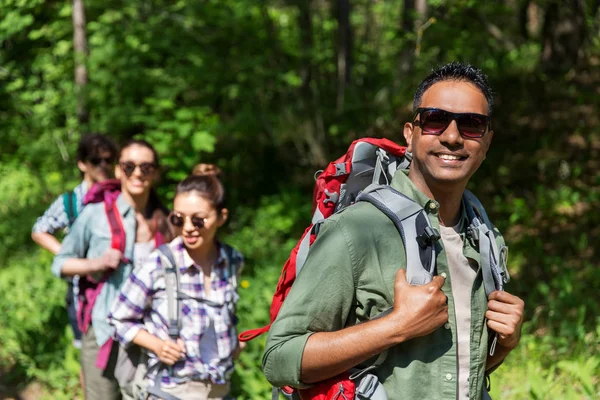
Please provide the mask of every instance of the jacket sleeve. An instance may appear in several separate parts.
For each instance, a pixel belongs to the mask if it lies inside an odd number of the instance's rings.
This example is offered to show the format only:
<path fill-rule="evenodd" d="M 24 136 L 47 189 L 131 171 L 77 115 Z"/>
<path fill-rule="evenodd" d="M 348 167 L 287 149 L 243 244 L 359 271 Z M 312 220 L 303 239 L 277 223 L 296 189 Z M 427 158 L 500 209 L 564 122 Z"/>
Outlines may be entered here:
<path fill-rule="evenodd" d="M 52 234 L 69 226 L 69 220 L 64 208 L 63 194 L 55 200 L 42 216 L 37 219 L 32 229 L 32 233 L 47 233 Z"/>
<path fill-rule="evenodd" d="M 307 387 L 300 379 L 302 357 L 306 343 L 311 334 L 318 332 L 336 331 L 345 327 L 354 303 L 355 291 L 355 249 L 349 244 L 346 234 L 335 221 L 330 220 L 325 222 L 311 248 L 305 263 L 291 289 L 276 319 L 270 329 L 262 362 L 264 374 L 273 385 L 279 387 L 287 385 L 300 388 Z"/>
<path fill-rule="evenodd" d="M 91 205 L 86 207 L 75 221 L 70 230 L 62 242 L 60 251 L 54 258 L 51 269 L 52 273 L 58 277 L 62 277 L 61 271 L 64 264 L 68 259 L 77 258 L 85 258 L 88 250 L 91 238 L 91 234 L 90 223 L 93 223 L 93 219 L 94 207 Z"/>
<path fill-rule="evenodd" d="M 111 308 L 108 318 L 110 324 L 115 327 L 116 335 L 120 343 L 125 347 L 129 346 L 139 331 L 144 328 L 144 316 L 151 306 L 154 289 L 155 281 L 154 277 L 159 267 L 159 258 L 155 251 L 146 260 L 143 264 L 132 272 L 120 291 Z"/>

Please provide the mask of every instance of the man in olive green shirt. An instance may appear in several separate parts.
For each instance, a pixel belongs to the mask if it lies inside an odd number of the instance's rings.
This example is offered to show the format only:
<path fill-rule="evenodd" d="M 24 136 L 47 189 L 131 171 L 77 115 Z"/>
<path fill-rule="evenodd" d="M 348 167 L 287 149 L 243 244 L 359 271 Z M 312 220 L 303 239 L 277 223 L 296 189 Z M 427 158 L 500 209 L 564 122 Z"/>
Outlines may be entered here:
<path fill-rule="evenodd" d="M 390 399 L 483 399 L 485 375 L 495 368 L 519 342 L 524 305 L 522 300 L 506 292 L 495 291 L 486 299 L 478 250 L 467 237 L 466 228 L 469 224 L 462 201 L 462 195 L 470 178 L 484 160 L 493 135 L 489 119 L 493 98 L 485 74 L 469 65 L 450 63 L 432 72 L 419 86 L 414 99 L 414 119 L 404 125 L 404 136 L 413 155 L 410 170 L 396 172 L 391 185 L 424 207 L 434 228 L 445 227 L 436 260 L 438 274 L 428 285 L 412 286 L 406 282 L 405 257 L 400 235 L 391 220 L 369 203 L 358 203 L 331 217 L 324 223 L 304 265 L 270 330 L 263 361 L 263 369 L 268 380 L 276 386 L 288 385 L 302 388 L 337 375 L 369 360 L 383 351 L 389 351 L 385 360 L 375 371 Z M 488 328 L 499 335 L 494 355 L 490 357 Z M 392 312 L 378 319 L 372 318 L 392 307 Z M 504 244 L 501 235 L 495 230 L 497 244 Z M 471 287 L 470 295 L 464 296 L 464 289 Z"/>

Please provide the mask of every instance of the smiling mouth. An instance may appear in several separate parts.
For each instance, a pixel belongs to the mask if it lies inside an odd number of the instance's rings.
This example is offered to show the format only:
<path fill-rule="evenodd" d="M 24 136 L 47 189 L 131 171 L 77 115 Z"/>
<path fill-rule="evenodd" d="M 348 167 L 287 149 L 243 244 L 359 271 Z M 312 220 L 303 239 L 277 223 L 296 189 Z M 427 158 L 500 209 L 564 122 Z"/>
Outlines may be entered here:
<path fill-rule="evenodd" d="M 436 154 L 436 157 L 446 161 L 461 161 L 466 159 L 468 157 L 463 156 L 447 154 Z"/>

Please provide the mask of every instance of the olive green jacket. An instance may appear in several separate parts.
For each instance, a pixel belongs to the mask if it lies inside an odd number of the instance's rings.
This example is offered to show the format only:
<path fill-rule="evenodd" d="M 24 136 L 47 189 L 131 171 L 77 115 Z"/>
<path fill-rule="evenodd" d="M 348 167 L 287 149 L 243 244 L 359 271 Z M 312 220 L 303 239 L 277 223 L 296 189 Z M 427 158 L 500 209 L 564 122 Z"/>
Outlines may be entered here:
<path fill-rule="evenodd" d="M 301 361 L 305 345 L 311 333 L 338 330 L 373 318 L 393 305 L 395 274 L 399 268 L 406 268 L 405 261 L 406 257 L 401 237 L 392 221 L 370 203 L 358 203 L 327 219 L 323 225 L 303 267 L 270 330 L 263 359 L 263 370 L 268 380 L 276 386 L 308 387 L 300 381 Z M 456 324 L 450 274 L 441 239 L 436 262 L 438 274 L 448 276 L 442 289 L 449 299 L 449 322 L 427 336 L 415 338 L 390 348 L 386 360 L 375 370 L 390 399 L 456 399 L 458 364 L 456 342 Z M 482 280 L 482 273 L 479 267 L 472 290 L 471 301 L 470 373 L 469 384 L 470 398 L 478 400 L 483 396 L 488 345 L 488 331 L 484 314 L 487 309 L 487 301 Z M 408 178 L 406 170 L 396 173 L 391 186 L 410 197 L 425 209 L 433 226 L 439 230 L 438 204 L 420 192 Z M 479 253 L 465 233 L 461 233 L 464 243 L 463 254 L 480 265 Z M 461 213 L 460 232 L 465 232 L 469 223 L 463 205 Z M 495 229 L 498 246 L 504 243 L 500 233 Z"/>

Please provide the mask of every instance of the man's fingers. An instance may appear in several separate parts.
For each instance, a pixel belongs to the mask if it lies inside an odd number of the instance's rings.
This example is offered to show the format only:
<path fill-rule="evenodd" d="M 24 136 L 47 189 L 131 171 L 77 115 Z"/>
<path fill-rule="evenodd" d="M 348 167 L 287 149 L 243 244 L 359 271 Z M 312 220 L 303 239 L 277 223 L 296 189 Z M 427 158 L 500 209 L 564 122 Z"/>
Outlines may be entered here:
<path fill-rule="evenodd" d="M 523 300 L 516 296 L 504 291 L 497 290 L 491 293 L 488 300 L 495 300 L 502 303 L 513 304 L 513 305 L 524 306 Z"/>
<path fill-rule="evenodd" d="M 508 316 L 511 316 L 519 320 L 523 318 L 523 308 L 519 305 L 503 303 L 495 300 L 488 301 L 488 310 L 491 311 Z"/>
<path fill-rule="evenodd" d="M 508 314 L 489 310 L 485 313 L 486 319 L 490 320 L 505 324 L 509 324 L 514 318 L 513 314 Z"/>
<path fill-rule="evenodd" d="M 445 282 L 445 278 L 439 275 L 435 275 L 437 276 L 434 276 L 431 282 L 431 284 L 440 289 L 442 288 Z"/>
<path fill-rule="evenodd" d="M 513 328 L 509 326 L 499 322 L 491 320 L 488 320 L 487 325 L 488 327 L 499 334 L 509 336 L 507 335 L 511 335 L 515 332 Z"/>

